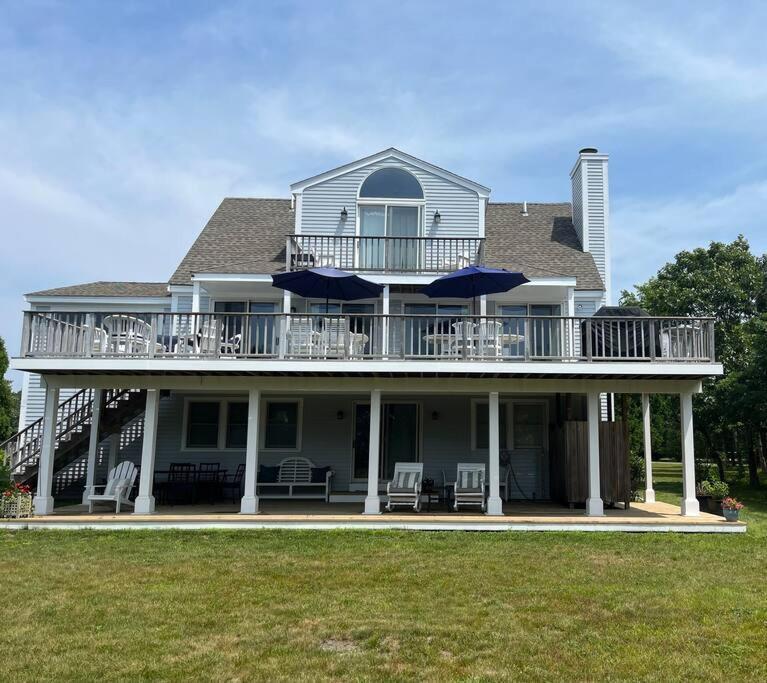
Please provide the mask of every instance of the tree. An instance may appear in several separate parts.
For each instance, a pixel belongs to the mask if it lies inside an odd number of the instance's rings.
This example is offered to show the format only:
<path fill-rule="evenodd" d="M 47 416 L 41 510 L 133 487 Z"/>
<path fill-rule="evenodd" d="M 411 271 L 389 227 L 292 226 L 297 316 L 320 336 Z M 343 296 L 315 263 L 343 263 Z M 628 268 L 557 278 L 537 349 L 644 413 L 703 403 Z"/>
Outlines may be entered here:
<path fill-rule="evenodd" d="M 10 437 L 16 430 L 18 423 L 18 411 L 17 402 L 12 389 L 10 381 L 4 378 L 9 366 L 9 361 L 4 341 L 1 337 L 0 339 L 0 442 Z"/>
<path fill-rule="evenodd" d="M 741 430 L 749 446 L 749 453 L 755 453 L 755 436 L 761 437 L 761 418 L 748 408 L 749 395 L 743 388 L 745 367 L 752 373 L 749 380 L 755 388 L 761 367 L 757 358 L 752 356 L 752 347 L 761 331 L 752 321 L 767 305 L 767 257 L 755 257 L 751 252 L 747 240 L 740 236 L 731 243 L 713 242 L 707 247 L 681 252 L 645 283 L 637 286 L 635 292 L 622 291 L 621 300 L 622 305 L 640 305 L 654 315 L 712 317 L 716 319 L 716 356 L 725 368 L 725 379 L 705 381 L 703 393 L 695 397 L 695 423 L 704 445 L 705 456 L 716 461 L 723 476 L 724 472 L 724 452 L 729 443 L 735 442 Z M 750 454 L 749 461 L 752 482 L 758 480 Z"/>

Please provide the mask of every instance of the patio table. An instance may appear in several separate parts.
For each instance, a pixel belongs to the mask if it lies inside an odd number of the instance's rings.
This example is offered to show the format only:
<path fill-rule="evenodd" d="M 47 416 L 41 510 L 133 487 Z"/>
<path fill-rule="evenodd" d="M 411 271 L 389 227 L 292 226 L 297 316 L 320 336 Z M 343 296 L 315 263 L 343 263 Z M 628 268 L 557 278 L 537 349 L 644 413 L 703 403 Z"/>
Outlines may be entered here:
<path fill-rule="evenodd" d="M 422 340 L 428 344 L 434 344 L 435 348 L 435 355 L 440 356 L 454 356 L 450 349 L 450 345 L 463 340 L 462 336 L 455 333 L 447 333 L 439 332 L 437 333 L 428 333 L 422 336 Z M 524 335 L 512 333 L 502 333 L 497 336 L 503 346 L 522 343 L 525 339 Z M 480 335 L 475 332 L 466 339 L 469 345 L 469 356 L 476 355 L 476 350 L 479 348 L 481 341 Z"/>

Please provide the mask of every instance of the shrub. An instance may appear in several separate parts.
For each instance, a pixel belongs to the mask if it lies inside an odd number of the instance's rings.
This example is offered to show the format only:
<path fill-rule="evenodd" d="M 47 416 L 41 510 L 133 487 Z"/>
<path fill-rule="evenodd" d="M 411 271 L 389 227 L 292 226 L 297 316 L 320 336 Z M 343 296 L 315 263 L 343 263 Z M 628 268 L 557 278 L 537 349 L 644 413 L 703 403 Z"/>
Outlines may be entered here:
<path fill-rule="evenodd" d="M 631 488 L 632 500 L 638 500 L 640 495 L 645 490 L 645 461 L 642 455 L 631 453 L 629 461 L 630 468 Z"/>
<path fill-rule="evenodd" d="M 2 451 L 0 451 L 0 491 L 3 491 L 7 489 L 11 486 L 12 481 L 9 463 L 7 455 Z"/>
<path fill-rule="evenodd" d="M 726 497 L 729 493 L 729 487 L 727 483 L 719 480 L 714 481 L 706 480 L 702 480 L 697 486 L 696 494 L 700 496 L 710 496 L 718 500 Z"/>

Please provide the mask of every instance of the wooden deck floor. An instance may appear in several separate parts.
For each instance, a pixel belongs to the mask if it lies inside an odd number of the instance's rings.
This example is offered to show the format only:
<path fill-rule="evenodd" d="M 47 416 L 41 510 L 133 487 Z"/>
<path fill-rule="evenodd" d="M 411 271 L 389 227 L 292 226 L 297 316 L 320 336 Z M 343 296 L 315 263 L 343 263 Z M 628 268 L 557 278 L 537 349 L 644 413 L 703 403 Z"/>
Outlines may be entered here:
<path fill-rule="evenodd" d="M 582 510 L 574 510 L 554 504 L 540 503 L 509 503 L 504 505 L 504 516 L 490 517 L 479 512 L 465 511 L 448 513 L 444 508 L 419 513 L 403 511 L 367 516 L 361 514 L 363 506 L 359 503 L 326 503 L 319 501 L 263 500 L 259 515 L 240 515 L 236 505 L 206 505 L 159 507 L 154 515 L 136 515 L 129 511 L 116 515 L 105 508 L 90 515 L 85 506 L 76 505 L 58 508 L 52 515 L 24 520 L 1 520 L 0 528 L 101 528 L 106 529 L 175 528 L 198 529 L 223 528 L 304 528 L 327 529 L 335 528 L 378 529 L 390 528 L 432 530 L 514 530 L 537 531 L 550 530 L 605 531 L 642 531 L 715 532 L 729 533 L 746 531 L 744 523 L 729 523 L 719 516 L 703 513 L 696 517 L 681 517 L 679 507 L 665 503 L 633 503 L 629 509 L 608 509 L 603 517 L 587 517 Z"/>

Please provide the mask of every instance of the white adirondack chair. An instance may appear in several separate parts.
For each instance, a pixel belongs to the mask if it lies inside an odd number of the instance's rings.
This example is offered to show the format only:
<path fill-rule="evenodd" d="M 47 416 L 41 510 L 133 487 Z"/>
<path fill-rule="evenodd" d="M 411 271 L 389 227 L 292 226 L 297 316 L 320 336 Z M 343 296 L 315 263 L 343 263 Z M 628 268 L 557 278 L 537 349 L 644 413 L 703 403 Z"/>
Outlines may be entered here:
<path fill-rule="evenodd" d="M 502 343 L 503 325 L 500 321 L 484 320 L 478 323 L 477 329 L 479 340 L 479 351 L 482 356 L 487 357 L 500 357 L 502 354 Z"/>
<path fill-rule="evenodd" d="M 423 468 L 423 463 L 403 462 L 397 462 L 395 466 L 394 474 L 391 482 L 387 483 L 387 495 L 388 499 L 387 510 L 391 511 L 394 506 L 403 506 L 412 507 L 416 512 L 420 511 Z"/>
<path fill-rule="evenodd" d="M 93 513 L 94 503 L 99 502 L 114 502 L 116 507 L 116 513 L 120 513 L 121 503 L 132 507 L 133 503 L 129 500 L 129 496 L 134 484 L 138 470 L 132 462 L 124 461 L 117 465 L 109 472 L 106 485 L 103 486 L 103 492 L 99 494 L 92 494 L 88 496 L 89 513 Z M 100 485 L 93 488 L 102 488 Z"/>
<path fill-rule="evenodd" d="M 105 316 L 102 321 L 102 326 L 107 331 L 108 344 L 112 353 L 132 354 L 139 353 L 146 353 L 149 349 L 149 344 L 153 343 L 151 325 L 136 317 L 128 315 L 114 314 Z"/>
<path fill-rule="evenodd" d="M 349 340 L 347 322 L 346 318 L 323 318 L 323 328 L 321 333 L 320 342 L 324 355 L 329 356 L 342 356 L 347 354 Z"/>
<path fill-rule="evenodd" d="M 292 356 L 312 356 L 318 354 L 318 343 L 320 335 L 314 328 L 312 317 L 297 317 L 291 316 L 289 321 L 287 333 L 288 353 Z"/>
<path fill-rule="evenodd" d="M 454 485 L 454 508 L 457 512 L 459 505 L 478 505 L 483 512 L 486 509 L 485 486 L 486 479 L 485 474 L 485 463 L 458 463 L 456 481 Z"/>

